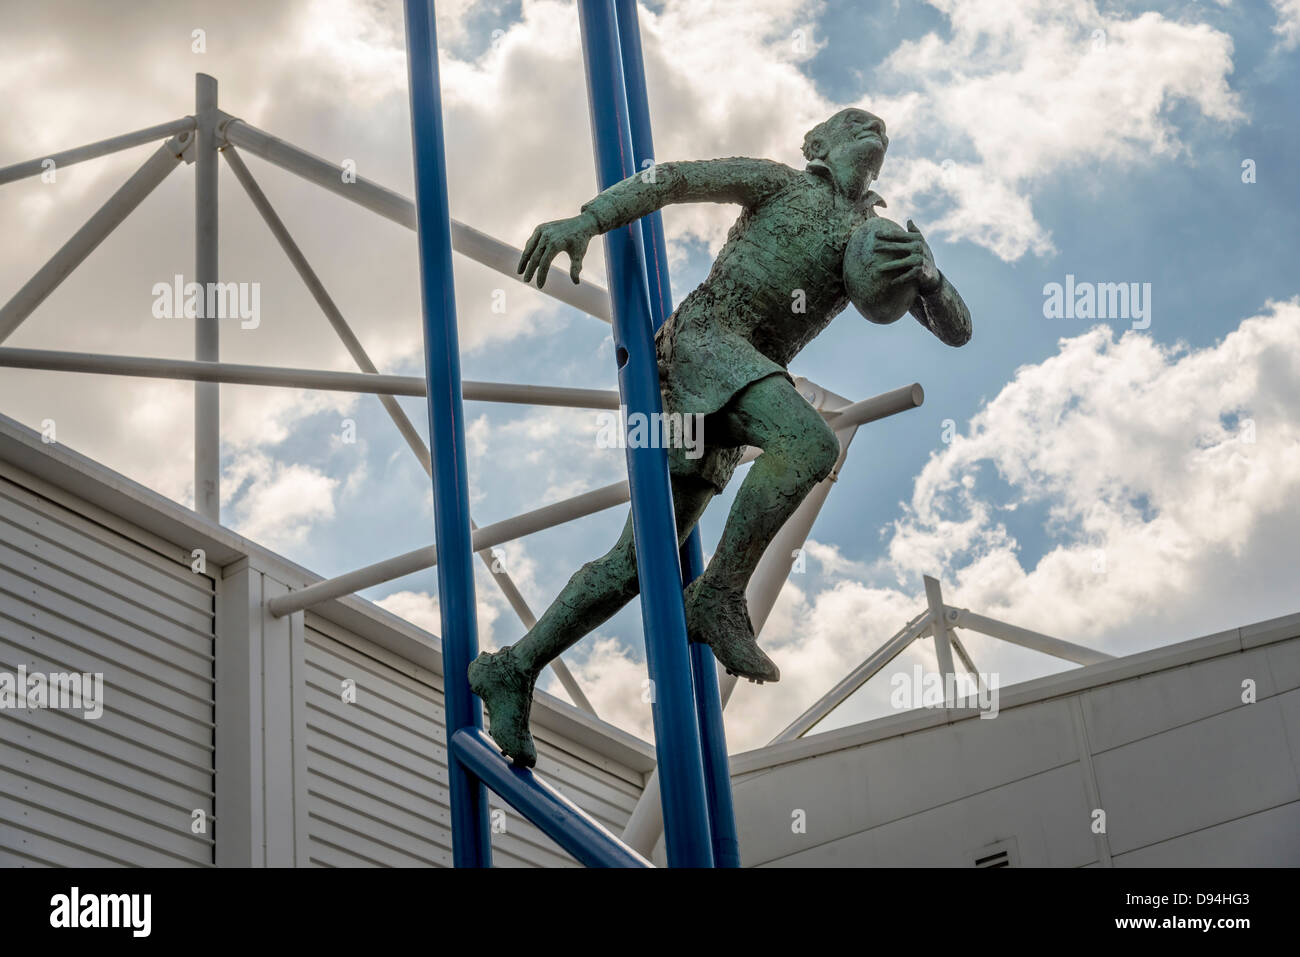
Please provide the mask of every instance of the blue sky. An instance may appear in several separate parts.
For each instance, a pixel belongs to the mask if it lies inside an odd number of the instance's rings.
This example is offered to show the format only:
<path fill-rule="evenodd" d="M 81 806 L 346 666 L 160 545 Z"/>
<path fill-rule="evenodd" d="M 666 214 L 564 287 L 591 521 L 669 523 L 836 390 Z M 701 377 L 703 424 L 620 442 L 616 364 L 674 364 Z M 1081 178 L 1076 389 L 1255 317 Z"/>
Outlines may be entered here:
<path fill-rule="evenodd" d="M 759 744 L 921 608 L 920 574 L 941 575 L 950 601 L 1119 654 L 1295 610 L 1288 496 L 1297 483 L 1296 339 L 1300 337 L 1296 244 L 1300 11 L 1291 0 L 1269 3 L 771 3 L 648 3 L 642 17 L 659 159 L 759 154 L 796 165 L 803 130 L 843 106 L 861 105 L 884 116 L 893 142 L 877 188 L 895 219 L 914 218 L 972 311 L 975 338 L 961 350 L 945 347 L 910 320 L 876 328 L 849 310 L 799 356 L 791 370 L 855 400 L 918 380 L 927 392 L 923 408 L 862 429 L 814 531 L 807 572 L 792 578 L 765 635 L 789 680 L 762 692 L 744 688 L 730 714 L 732 743 Z M 0 130 L 0 144 L 13 161 L 50 150 L 189 112 L 189 72 L 218 75 L 225 109 L 409 195 L 412 189 L 398 5 L 319 0 L 268 12 L 197 3 L 166 8 L 162 24 L 128 21 L 67 28 L 52 14 L 27 13 L 13 31 L 15 74 L 42 63 L 57 69 Z M 474 4 L 440 4 L 453 215 L 520 246 L 534 223 L 574 213 L 595 188 L 573 9 L 565 3 Z M 224 388 L 226 522 L 327 576 L 428 543 L 432 534 L 426 479 L 374 400 Z M 249 164 L 385 371 L 419 373 L 413 238 L 250 158 Z M 457 259 L 466 378 L 614 388 L 614 366 L 606 325 Z M 595 414 L 469 404 L 474 518 L 482 525 L 622 477 L 621 452 L 595 448 Z M 6 375 L 3 411 L 33 425 L 57 408 L 69 443 L 185 502 L 186 387 L 80 381 L 59 397 L 27 373 Z M 348 368 L 328 330 L 226 171 L 222 174 L 223 275 L 263 282 L 264 329 L 223 339 L 223 358 L 280 365 Z M 188 172 L 178 173 L 48 304 L 65 310 L 189 270 Z M 14 289 L 143 154 L 69 171 L 56 199 L 33 183 L 7 188 L 0 208 L 32 222 L 32 241 L 7 247 L 1 280 Z M 639 612 L 632 606 L 569 655 L 604 715 L 642 733 Z M 538 613 L 577 566 L 612 543 L 625 514 L 618 509 L 507 546 L 504 560 Z M 9 344 L 185 356 L 186 331 L 151 325 L 131 303 L 107 307 L 99 328 L 34 318 Z M 1073 274 L 1079 281 L 1150 283 L 1152 324 L 1044 318 L 1044 286 Z M 665 212 L 677 298 L 703 278 L 735 210 L 696 207 Z M 1064 666 L 970 636 L 977 663 L 1007 683 Z M 366 593 L 429 627 L 436 623 L 432 572 Z M 97 111 L 75 96 L 116 42 L 162 52 L 109 78 Z M 486 641 L 510 643 L 523 631 L 484 578 L 480 610 Z M 863 692 L 835 722 L 884 713 L 884 694 Z M 731 496 L 721 498 L 702 522 L 706 552 L 717 539 Z M 191 24 L 208 30 L 209 52 L 198 58 L 185 48 Z M 273 64 L 251 37 L 277 30 Z M 357 444 L 339 441 L 341 419 L 357 421 Z M 504 316 L 487 306 L 495 288 L 507 289 Z M 585 275 L 604 284 L 601 256 L 592 257 Z M 1107 572 L 1080 579 L 1101 552 Z M 1242 161 L 1254 160 L 1256 182 L 1242 182 Z M 1249 446 L 1240 445 L 1243 420 L 1256 423 Z M 422 430 L 424 409 L 405 403 Z M 176 243 L 152 236 L 177 227 Z M 941 439 L 950 419 L 960 440 Z"/>

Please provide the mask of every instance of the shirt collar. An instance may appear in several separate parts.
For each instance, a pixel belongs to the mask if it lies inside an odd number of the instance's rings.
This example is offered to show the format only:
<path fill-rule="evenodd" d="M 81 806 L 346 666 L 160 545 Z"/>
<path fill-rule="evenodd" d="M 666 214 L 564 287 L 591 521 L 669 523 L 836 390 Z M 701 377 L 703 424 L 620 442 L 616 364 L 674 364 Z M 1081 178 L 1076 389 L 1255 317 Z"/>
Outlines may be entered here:
<path fill-rule="evenodd" d="M 857 207 L 865 212 L 870 211 L 877 206 L 884 208 L 888 207 L 885 201 L 875 190 L 868 190 L 857 203 Z M 834 182 L 830 168 L 823 160 L 815 159 L 809 161 L 806 166 L 807 171 L 826 180 L 835 189 Z"/>

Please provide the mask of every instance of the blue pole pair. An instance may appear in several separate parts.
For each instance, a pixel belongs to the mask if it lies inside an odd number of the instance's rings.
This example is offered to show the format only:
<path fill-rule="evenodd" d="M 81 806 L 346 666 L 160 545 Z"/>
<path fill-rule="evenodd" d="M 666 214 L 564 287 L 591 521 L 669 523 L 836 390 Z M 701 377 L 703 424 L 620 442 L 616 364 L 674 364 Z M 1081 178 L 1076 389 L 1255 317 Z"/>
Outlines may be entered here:
<path fill-rule="evenodd" d="M 700 730 L 682 600 L 682 581 L 666 452 L 661 448 L 632 448 L 628 442 L 627 457 L 634 532 L 664 822 L 666 852 L 670 866 L 712 867 L 714 858 Z M 662 409 L 654 336 L 655 325 L 648 285 L 646 252 L 639 223 L 606 232 L 605 238 L 620 392 L 629 420 L 657 421 Z M 578 0 L 598 181 L 602 190 L 637 172 L 615 7 L 609 0 Z"/>
<path fill-rule="evenodd" d="M 449 760 L 449 782 L 455 866 L 490 867 L 487 784 L 583 861 L 594 864 L 631 865 L 646 863 L 532 775 L 508 770 L 482 733 L 482 705 L 469 689 L 465 671 L 478 650 L 462 397 L 451 256 L 450 222 L 433 1 L 405 0 L 430 432 L 434 453 L 433 482 Z M 702 570 L 698 532 L 684 550 L 685 578 L 678 562 L 671 490 L 663 449 L 628 449 L 628 467 L 668 857 L 671 866 L 734 866 L 738 861 L 715 668 L 707 649 L 687 647 L 681 587 Z M 620 53 L 619 15 L 608 0 L 579 0 L 599 180 L 603 189 L 636 171 L 634 155 L 653 156 L 634 6 L 622 9 L 628 46 Z M 621 395 L 630 415 L 661 412 L 653 333 L 671 308 L 661 224 L 657 215 L 649 222 L 606 234 Z M 622 57 L 633 61 L 635 118 L 629 116 L 629 92 Z M 656 294 L 651 298 L 648 274 L 655 275 Z M 633 126 L 642 149 L 633 153 Z M 701 747 L 701 725 L 709 745 Z"/>
<path fill-rule="evenodd" d="M 690 654 L 697 718 L 702 734 L 702 754 L 715 863 L 718 867 L 740 867 L 740 862 L 723 719 L 715 659 L 706 645 L 691 643 Z M 655 162 L 644 63 L 641 47 L 636 0 L 614 0 L 629 116 L 634 169 L 640 170 Z M 658 210 L 640 221 L 653 322 L 656 330 L 674 310 L 669 279 L 665 235 L 661 215 Z M 705 570 L 698 524 L 681 549 L 682 582 L 685 586 Z"/>
<path fill-rule="evenodd" d="M 433 0 L 405 0 L 416 195 L 416 201 L 431 444 L 442 642 L 453 856 L 456 867 L 490 867 L 491 853 L 487 793 L 489 787 L 581 862 L 590 866 L 647 867 L 649 863 L 530 771 L 507 764 L 482 730 L 482 706 L 469 687 L 466 669 L 478 652 L 463 412 L 451 251 L 450 225 Z"/>

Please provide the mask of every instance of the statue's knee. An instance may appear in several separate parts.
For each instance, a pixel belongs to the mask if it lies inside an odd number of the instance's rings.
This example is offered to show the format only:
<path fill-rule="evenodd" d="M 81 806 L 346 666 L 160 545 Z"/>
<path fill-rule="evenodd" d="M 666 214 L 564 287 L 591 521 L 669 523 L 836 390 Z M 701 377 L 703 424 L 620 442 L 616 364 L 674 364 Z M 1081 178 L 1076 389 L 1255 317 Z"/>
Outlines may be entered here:
<path fill-rule="evenodd" d="M 597 559 L 582 564 L 571 576 L 566 587 L 566 591 L 586 584 L 599 576 L 603 559 Z"/>
<path fill-rule="evenodd" d="M 629 578 L 634 580 L 636 576 L 636 565 L 634 545 L 620 543 L 604 555 L 586 563 L 575 573 L 571 581 L 590 587 L 594 584 L 599 590 L 618 589 L 625 588 Z"/>
<path fill-rule="evenodd" d="M 838 438 L 830 428 L 823 423 L 819 423 L 820 428 L 812 430 L 806 441 L 801 458 L 805 466 L 815 478 L 815 482 L 820 482 L 829 475 L 838 460 L 841 450 Z"/>

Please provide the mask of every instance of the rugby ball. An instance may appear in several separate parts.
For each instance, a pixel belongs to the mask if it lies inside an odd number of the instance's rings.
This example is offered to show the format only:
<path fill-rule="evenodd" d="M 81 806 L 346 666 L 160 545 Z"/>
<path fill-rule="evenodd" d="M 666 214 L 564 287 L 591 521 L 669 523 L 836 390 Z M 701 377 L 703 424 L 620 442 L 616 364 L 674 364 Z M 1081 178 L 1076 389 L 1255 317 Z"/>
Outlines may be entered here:
<path fill-rule="evenodd" d="M 899 283 L 892 280 L 905 273 L 908 269 L 880 270 L 879 266 L 897 259 L 902 254 L 892 250 L 877 254 L 875 247 L 881 232 L 892 233 L 902 227 L 883 217 L 872 217 L 856 229 L 850 238 L 845 250 L 843 266 L 843 279 L 850 300 L 863 317 L 874 323 L 887 324 L 895 322 L 908 312 L 919 293 L 915 280 Z"/>

